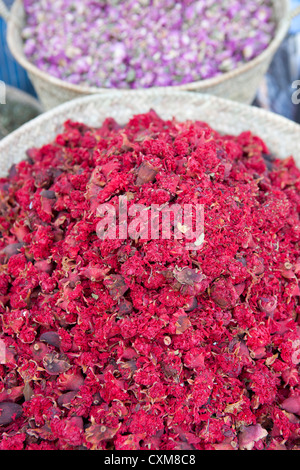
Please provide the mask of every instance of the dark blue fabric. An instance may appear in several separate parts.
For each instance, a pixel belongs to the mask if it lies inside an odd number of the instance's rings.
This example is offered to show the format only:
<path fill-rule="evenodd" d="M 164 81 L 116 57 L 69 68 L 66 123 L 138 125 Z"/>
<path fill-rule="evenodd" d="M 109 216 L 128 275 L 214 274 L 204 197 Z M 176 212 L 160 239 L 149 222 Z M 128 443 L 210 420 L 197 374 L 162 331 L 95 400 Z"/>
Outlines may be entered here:
<path fill-rule="evenodd" d="M 4 81 L 8 85 L 13 86 L 33 95 L 36 95 L 33 87 L 30 81 L 26 72 L 15 60 L 11 54 L 8 47 L 6 39 L 6 25 L 3 19 L 0 17 L 0 80 Z M 4 2 L 8 8 L 13 4 L 13 0 L 4 0 Z"/>

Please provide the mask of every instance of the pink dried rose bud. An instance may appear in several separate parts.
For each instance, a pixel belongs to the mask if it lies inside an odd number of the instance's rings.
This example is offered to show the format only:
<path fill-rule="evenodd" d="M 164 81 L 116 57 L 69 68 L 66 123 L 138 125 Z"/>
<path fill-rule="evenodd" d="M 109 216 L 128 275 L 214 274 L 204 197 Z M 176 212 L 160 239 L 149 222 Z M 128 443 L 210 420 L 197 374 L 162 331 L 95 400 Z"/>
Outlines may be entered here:
<path fill-rule="evenodd" d="M 60 374 L 57 381 L 57 385 L 60 390 L 67 391 L 65 390 L 72 391 L 78 391 L 80 388 L 84 383 L 84 377 L 81 372 L 78 368 L 72 367 L 65 372 L 61 373 Z"/>
<path fill-rule="evenodd" d="M 258 305 L 260 310 L 265 313 L 269 316 L 273 315 L 274 311 L 276 310 L 277 304 L 277 296 L 273 296 L 269 297 L 261 297 L 258 301 Z"/>
<path fill-rule="evenodd" d="M 158 172 L 158 169 L 154 168 L 148 161 L 144 161 L 139 168 L 137 174 L 136 185 L 140 185 L 154 181 L 156 176 Z"/>
<path fill-rule="evenodd" d="M 281 403 L 281 407 L 286 411 L 290 413 L 293 413 L 299 415 L 300 413 L 300 395 L 296 394 L 292 396 L 291 396 L 286 399 Z"/>
<path fill-rule="evenodd" d="M 239 440 L 239 449 L 242 450 L 252 450 L 254 446 L 255 443 L 260 440 L 265 438 L 268 434 L 267 430 L 263 428 L 260 424 L 255 424 L 257 425 L 244 426 L 240 432 L 238 442 Z"/>

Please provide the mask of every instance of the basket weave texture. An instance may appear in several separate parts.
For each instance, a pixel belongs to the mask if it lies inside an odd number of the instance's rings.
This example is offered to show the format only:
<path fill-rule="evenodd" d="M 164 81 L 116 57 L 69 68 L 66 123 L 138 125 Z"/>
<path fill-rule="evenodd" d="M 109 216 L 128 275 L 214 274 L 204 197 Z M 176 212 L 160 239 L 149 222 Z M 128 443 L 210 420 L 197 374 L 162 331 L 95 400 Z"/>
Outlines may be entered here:
<path fill-rule="evenodd" d="M 277 24 L 276 33 L 268 48 L 256 58 L 238 67 L 232 71 L 211 79 L 207 79 L 179 86 L 165 87 L 168 89 L 206 93 L 236 101 L 250 104 L 253 100 L 262 79 L 268 69 L 273 57 L 287 33 L 290 25 L 289 0 L 272 0 L 274 13 Z M 39 69 L 27 60 L 23 51 L 23 44 L 21 36 L 22 29 L 25 23 L 25 15 L 22 0 L 16 0 L 12 8 L 8 23 L 8 34 L 7 38 L 10 49 L 16 60 L 26 69 L 40 99 L 45 109 L 50 109 L 62 103 L 83 95 L 108 92 L 112 90 L 104 88 L 85 87 L 77 85 L 73 85 L 49 75 Z M 124 90 L 118 90 L 121 94 Z"/>
<path fill-rule="evenodd" d="M 6 176 L 11 165 L 24 159 L 26 150 L 31 147 L 39 147 L 52 141 L 57 134 L 62 131 L 64 122 L 68 119 L 96 127 L 101 125 L 105 118 L 112 117 L 121 125 L 125 124 L 132 116 L 146 112 L 153 108 L 163 119 L 170 119 L 175 118 L 180 121 L 195 120 L 206 122 L 221 133 L 235 135 L 248 130 L 261 137 L 276 156 L 283 159 L 293 155 L 300 169 L 300 125 L 268 111 L 209 95 L 190 92 L 162 91 L 147 90 L 147 91 L 124 92 L 121 97 L 118 92 L 86 96 L 63 104 L 42 114 L 9 135 L 0 142 L 0 177 Z"/>

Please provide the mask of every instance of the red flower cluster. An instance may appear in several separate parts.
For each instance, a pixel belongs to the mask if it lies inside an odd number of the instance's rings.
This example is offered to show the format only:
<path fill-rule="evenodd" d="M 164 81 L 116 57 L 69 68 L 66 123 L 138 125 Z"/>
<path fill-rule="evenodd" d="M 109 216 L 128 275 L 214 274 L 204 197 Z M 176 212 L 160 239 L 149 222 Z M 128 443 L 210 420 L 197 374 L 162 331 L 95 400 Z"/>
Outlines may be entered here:
<path fill-rule="evenodd" d="M 0 449 L 149 449 L 153 450 L 220 449 L 300 449 L 300 306 L 299 301 L 300 249 L 300 173 L 291 157 L 282 161 L 272 156 L 261 139 L 247 132 L 237 136 L 220 134 L 202 122 L 165 121 L 151 111 L 134 117 L 123 128 L 109 117 L 100 128 L 90 128 L 81 123 L 66 121 L 64 132 L 51 144 L 28 150 L 27 159 L 11 168 L 8 177 L 0 179 L 0 347 L 5 358 L 0 365 Z M 186 250 L 185 239 L 100 239 L 97 235 L 97 206 L 108 202 L 118 207 L 119 195 L 126 195 L 130 204 L 203 204 L 205 209 L 205 240 L 200 250 Z"/>

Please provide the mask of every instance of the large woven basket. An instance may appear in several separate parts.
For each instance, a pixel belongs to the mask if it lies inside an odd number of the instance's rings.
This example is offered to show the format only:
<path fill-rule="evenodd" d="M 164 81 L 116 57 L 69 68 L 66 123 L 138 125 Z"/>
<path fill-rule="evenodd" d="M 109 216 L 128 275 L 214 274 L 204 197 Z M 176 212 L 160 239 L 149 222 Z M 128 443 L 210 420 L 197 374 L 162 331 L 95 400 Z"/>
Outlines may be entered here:
<path fill-rule="evenodd" d="M 5 176 L 11 165 L 24 159 L 26 149 L 41 146 L 52 141 L 55 136 L 62 130 L 64 121 L 68 119 L 86 123 L 91 126 L 100 126 L 106 117 L 112 117 L 121 125 L 126 123 L 130 117 L 153 109 L 164 119 L 176 118 L 180 121 L 188 120 L 199 120 L 207 122 L 215 129 L 222 133 L 231 134 L 237 134 L 249 130 L 263 138 L 272 152 L 282 159 L 293 155 L 300 168 L 300 126 L 295 123 L 275 114 L 258 108 L 209 95 L 187 92 L 162 90 L 162 91 L 149 90 L 147 91 L 126 91 L 121 95 L 117 92 L 82 97 L 63 104 L 43 114 L 24 125 L 5 138 L 0 143 L 0 177 Z"/>
<path fill-rule="evenodd" d="M 232 71 L 211 79 L 207 79 L 179 86 L 167 87 L 173 90 L 180 90 L 207 93 L 245 103 L 252 103 L 260 83 L 270 64 L 273 57 L 287 33 L 292 17 L 300 13 L 299 7 L 293 12 L 289 12 L 289 0 L 272 0 L 277 27 L 275 36 L 267 49 L 256 58 L 238 67 Z M 83 95 L 107 92 L 111 90 L 103 88 L 85 87 L 77 85 L 73 85 L 49 75 L 39 69 L 28 61 L 23 51 L 23 45 L 21 34 L 25 21 L 24 9 L 22 0 L 16 0 L 10 14 L 3 8 L 3 4 L 0 0 L 0 12 L 8 20 L 8 33 L 7 38 L 10 50 L 15 58 L 27 71 L 40 99 L 46 110 L 50 109 L 62 103 Z"/>

